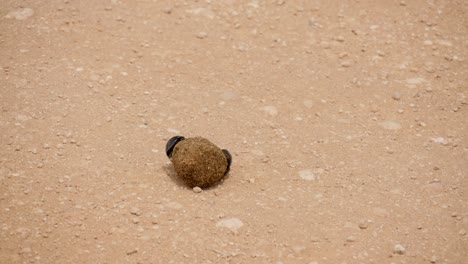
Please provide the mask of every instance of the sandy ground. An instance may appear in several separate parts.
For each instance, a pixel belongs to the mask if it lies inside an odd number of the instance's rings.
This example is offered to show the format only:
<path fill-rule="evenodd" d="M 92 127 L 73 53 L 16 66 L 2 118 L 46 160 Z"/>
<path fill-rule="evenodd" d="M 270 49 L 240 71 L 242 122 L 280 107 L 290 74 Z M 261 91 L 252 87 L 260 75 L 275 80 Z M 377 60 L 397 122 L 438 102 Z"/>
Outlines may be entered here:
<path fill-rule="evenodd" d="M 1 0 L 0 9 L 0 263 L 391 263 L 468 263 L 468 205 L 467 200 L 468 105 L 468 3 L 462 0 L 350 1 L 328 0 L 245 1 L 67 0 L 63 1 Z M 231 172 L 220 184 L 197 194 L 177 178 L 164 150 L 167 139 L 178 134 L 188 137 L 203 136 L 234 154 Z"/>

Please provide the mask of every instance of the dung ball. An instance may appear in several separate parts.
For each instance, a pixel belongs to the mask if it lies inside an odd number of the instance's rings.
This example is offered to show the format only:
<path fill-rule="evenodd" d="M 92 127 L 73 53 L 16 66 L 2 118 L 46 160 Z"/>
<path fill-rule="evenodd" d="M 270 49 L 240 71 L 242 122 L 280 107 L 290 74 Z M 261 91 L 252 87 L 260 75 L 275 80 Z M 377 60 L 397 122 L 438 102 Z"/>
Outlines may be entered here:
<path fill-rule="evenodd" d="M 174 166 L 176 172 L 188 186 L 192 188 L 197 186 L 201 188 L 206 188 L 220 181 L 229 171 L 232 157 L 228 151 L 224 149 L 221 149 L 207 139 L 201 137 L 187 138 L 177 136 L 168 141 L 166 148 L 167 155 L 171 160 Z"/>

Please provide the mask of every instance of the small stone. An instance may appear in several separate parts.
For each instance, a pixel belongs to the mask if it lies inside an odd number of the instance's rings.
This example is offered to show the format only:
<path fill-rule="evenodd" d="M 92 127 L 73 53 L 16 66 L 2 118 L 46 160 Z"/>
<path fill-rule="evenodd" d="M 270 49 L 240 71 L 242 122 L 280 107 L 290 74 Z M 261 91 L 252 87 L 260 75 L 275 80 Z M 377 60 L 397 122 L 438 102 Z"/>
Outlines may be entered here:
<path fill-rule="evenodd" d="M 431 140 L 435 143 L 443 145 L 448 145 L 449 141 L 445 138 L 441 137 L 436 137 L 438 138 L 431 138 Z"/>
<path fill-rule="evenodd" d="M 278 113 L 278 111 L 276 107 L 274 106 L 265 106 L 260 109 L 262 110 L 266 113 L 271 116 L 276 116 Z"/>
<path fill-rule="evenodd" d="M 309 100 L 305 100 L 304 99 L 303 104 L 306 108 L 312 108 L 314 104 L 313 105 L 313 101 Z"/>
<path fill-rule="evenodd" d="M 399 100 L 401 99 L 401 94 L 399 92 L 395 92 L 392 96 L 393 99 L 398 101 Z"/>
<path fill-rule="evenodd" d="M 142 213 L 140 209 L 135 207 L 132 207 L 130 211 L 131 214 L 138 216 L 140 216 Z"/>
<path fill-rule="evenodd" d="M 200 187 L 196 186 L 197 187 L 193 187 L 193 192 L 196 193 L 201 193 L 203 191 Z"/>
<path fill-rule="evenodd" d="M 132 221 L 135 225 L 136 224 L 140 223 L 140 221 L 139 217 L 134 217 L 133 219 L 132 217 Z"/>
<path fill-rule="evenodd" d="M 412 85 L 416 85 L 426 82 L 426 79 L 425 79 L 421 77 L 417 77 L 415 78 L 411 78 L 406 80 L 407 84 Z"/>
<path fill-rule="evenodd" d="M 401 124 L 398 122 L 390 120 L 385 121 L 381 122 L 378 124 L 383 128 L 389 130 L 397 130 L 401 129 Z"/>
<path fill-rule="evenodd" d="M 303 170 L 299 171 L 299 176 L 304 180 L 309 181 L 313 181 L 319 178 L 318 176 L 314 175 L 314 173 L 312 171 L 308 170 Z"/>
<path fill-rule="evenodd" d="M 349 61 L 345 61 L 341 62 L 341 66 L 345 68 L 346 68 L 350 67 L 352 63 L 350 62 L 352 61 L 347 60 Z"/>
<path fill-rule="evenodd" d="M 394 249 L 394 253 L 401 255 L 405 254 L 406 252 L 406 250 L 402 245 L 398 244 L 396 245 L 395 245 Z"/>
<path fill-rule="evenodd" d="M 373 208 L 373 212 L 376 216 L 383 217 L 388 217 L 390 215 L 388 211 L 384 208 L 376 207 L 377 208 Z"/>
<path fill-rule="evenodd" d="M 200 32 L 198 33 L 197 33 L 196 37 L 200 39 L 204 39 L 209 35 L 205 32 Z"/>
<path fill-rule="evenodd" d="M 346 241 L 349 242 L 353 242 L 357 239 L 353 236 L 350 236 L 346 238 Z"/>
<path fill-rule="evenodd" d="M 430 260 L 431 263 L 437 263 L 437 257 L 436 256 L 432 256 Z"/>
<path fill-rule="evenodd" d="M 367 229 L 368 227 L 368 223 L 366 222 L 363 222 L 359 223 L 359 228 L 362 229 Z"/>
<path fill-rule="evenodd" d="M 342 36 L 338 36 L 334 39 L 338 42 L 344 42 L 345 40 L 346 39 Z"/>
<path fill-rule="evenodd" d="M 128 255 L 132 255 L 138 253 L 138 249 L 132 249 L 134 250 L 130 250 L 125 253 Z"/>
<path fill-rule="evenodd" d="M 167 131 L 172 134 L 180 134 L 180 131 L 176 129 L 172 128 L 168 128 Z"/>
<path fill-rule="evenodd" d="M 465 236 L 467 233 L 465 229 L 462 229 L 457 233 L 461 236 Z"/>
<path fill-rule="evenodd" d="M 278 6 L 279 4 L 279 6 L 284 4 L 285 2 L 285 0 L 279 0 L 275 3 L 277 3 Z"/>
<path fill-rule="evenodd" d="M 29 8 L 20 8 L 20 9 L 9 12 L 5 17 L 8 18 L 14 18 L 17 20 L 25 20 L 32 16 L 34 13 L 33 9 Z"/>
<path fill-rule="evenodd" d="M 320 238 L 314 236 L 310 238 L 311 242 L 316 243 L 320 242 Z"/>
<path fill-rule="evenodd" d="M 27 247 L 23 248 L 21 250 L 22 255 L 23 254 L 27 254 L 32 252 L 31 248 Z"/>
<path fill-rule="evenodd" d="M 234 233 L 238 233 L 236 232 L 244 225 L 242 221 L 240 219 L 236 218 L 231 218 L 227 219 L 224 219 L 220 221 L 216 224 L 216 226 L 226 228 L 230 230 Z"/>

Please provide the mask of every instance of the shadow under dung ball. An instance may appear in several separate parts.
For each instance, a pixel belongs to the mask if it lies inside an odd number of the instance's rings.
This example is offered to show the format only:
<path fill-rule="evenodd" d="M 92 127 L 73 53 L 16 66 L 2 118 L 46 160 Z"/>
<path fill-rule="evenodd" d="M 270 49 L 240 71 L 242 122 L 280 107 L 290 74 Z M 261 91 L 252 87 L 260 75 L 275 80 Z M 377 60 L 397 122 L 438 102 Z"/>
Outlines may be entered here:
<path fill-rule="evenodd" d="M 189 187 L 195 187 L 206 188 L 216 183 L 224 177 L 229 172 L 232 159 L 231 154 L 226 149 L 221 149 L 206 139 L 201 137 L 185 138 L 182 136 L 174 136 L 166 143 L 166 153 L 173 163 L 175 171 Z"/>

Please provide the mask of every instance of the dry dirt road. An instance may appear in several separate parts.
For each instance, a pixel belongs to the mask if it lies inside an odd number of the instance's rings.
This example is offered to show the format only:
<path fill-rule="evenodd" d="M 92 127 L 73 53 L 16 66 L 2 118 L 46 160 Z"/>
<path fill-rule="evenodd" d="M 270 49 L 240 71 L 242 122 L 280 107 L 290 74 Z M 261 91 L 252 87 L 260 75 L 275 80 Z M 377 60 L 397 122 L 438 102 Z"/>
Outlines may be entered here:
<path fill-rule="evenodd" d="M 63 1 L 1 0 L 0 7 L 0 263 L 401 263 L 468 263 L 468 204 L 467 200 L 468 143 L 468 3 L 462 0 L 349 0 L 257 0 L 245 1 L 67 0 Z M 189 137 L 202 135 L 233 154 L 231 174 L 218 185 L 197 194 L 180 182 L 164 152 L 166 140 L 177 134 Z"/>

